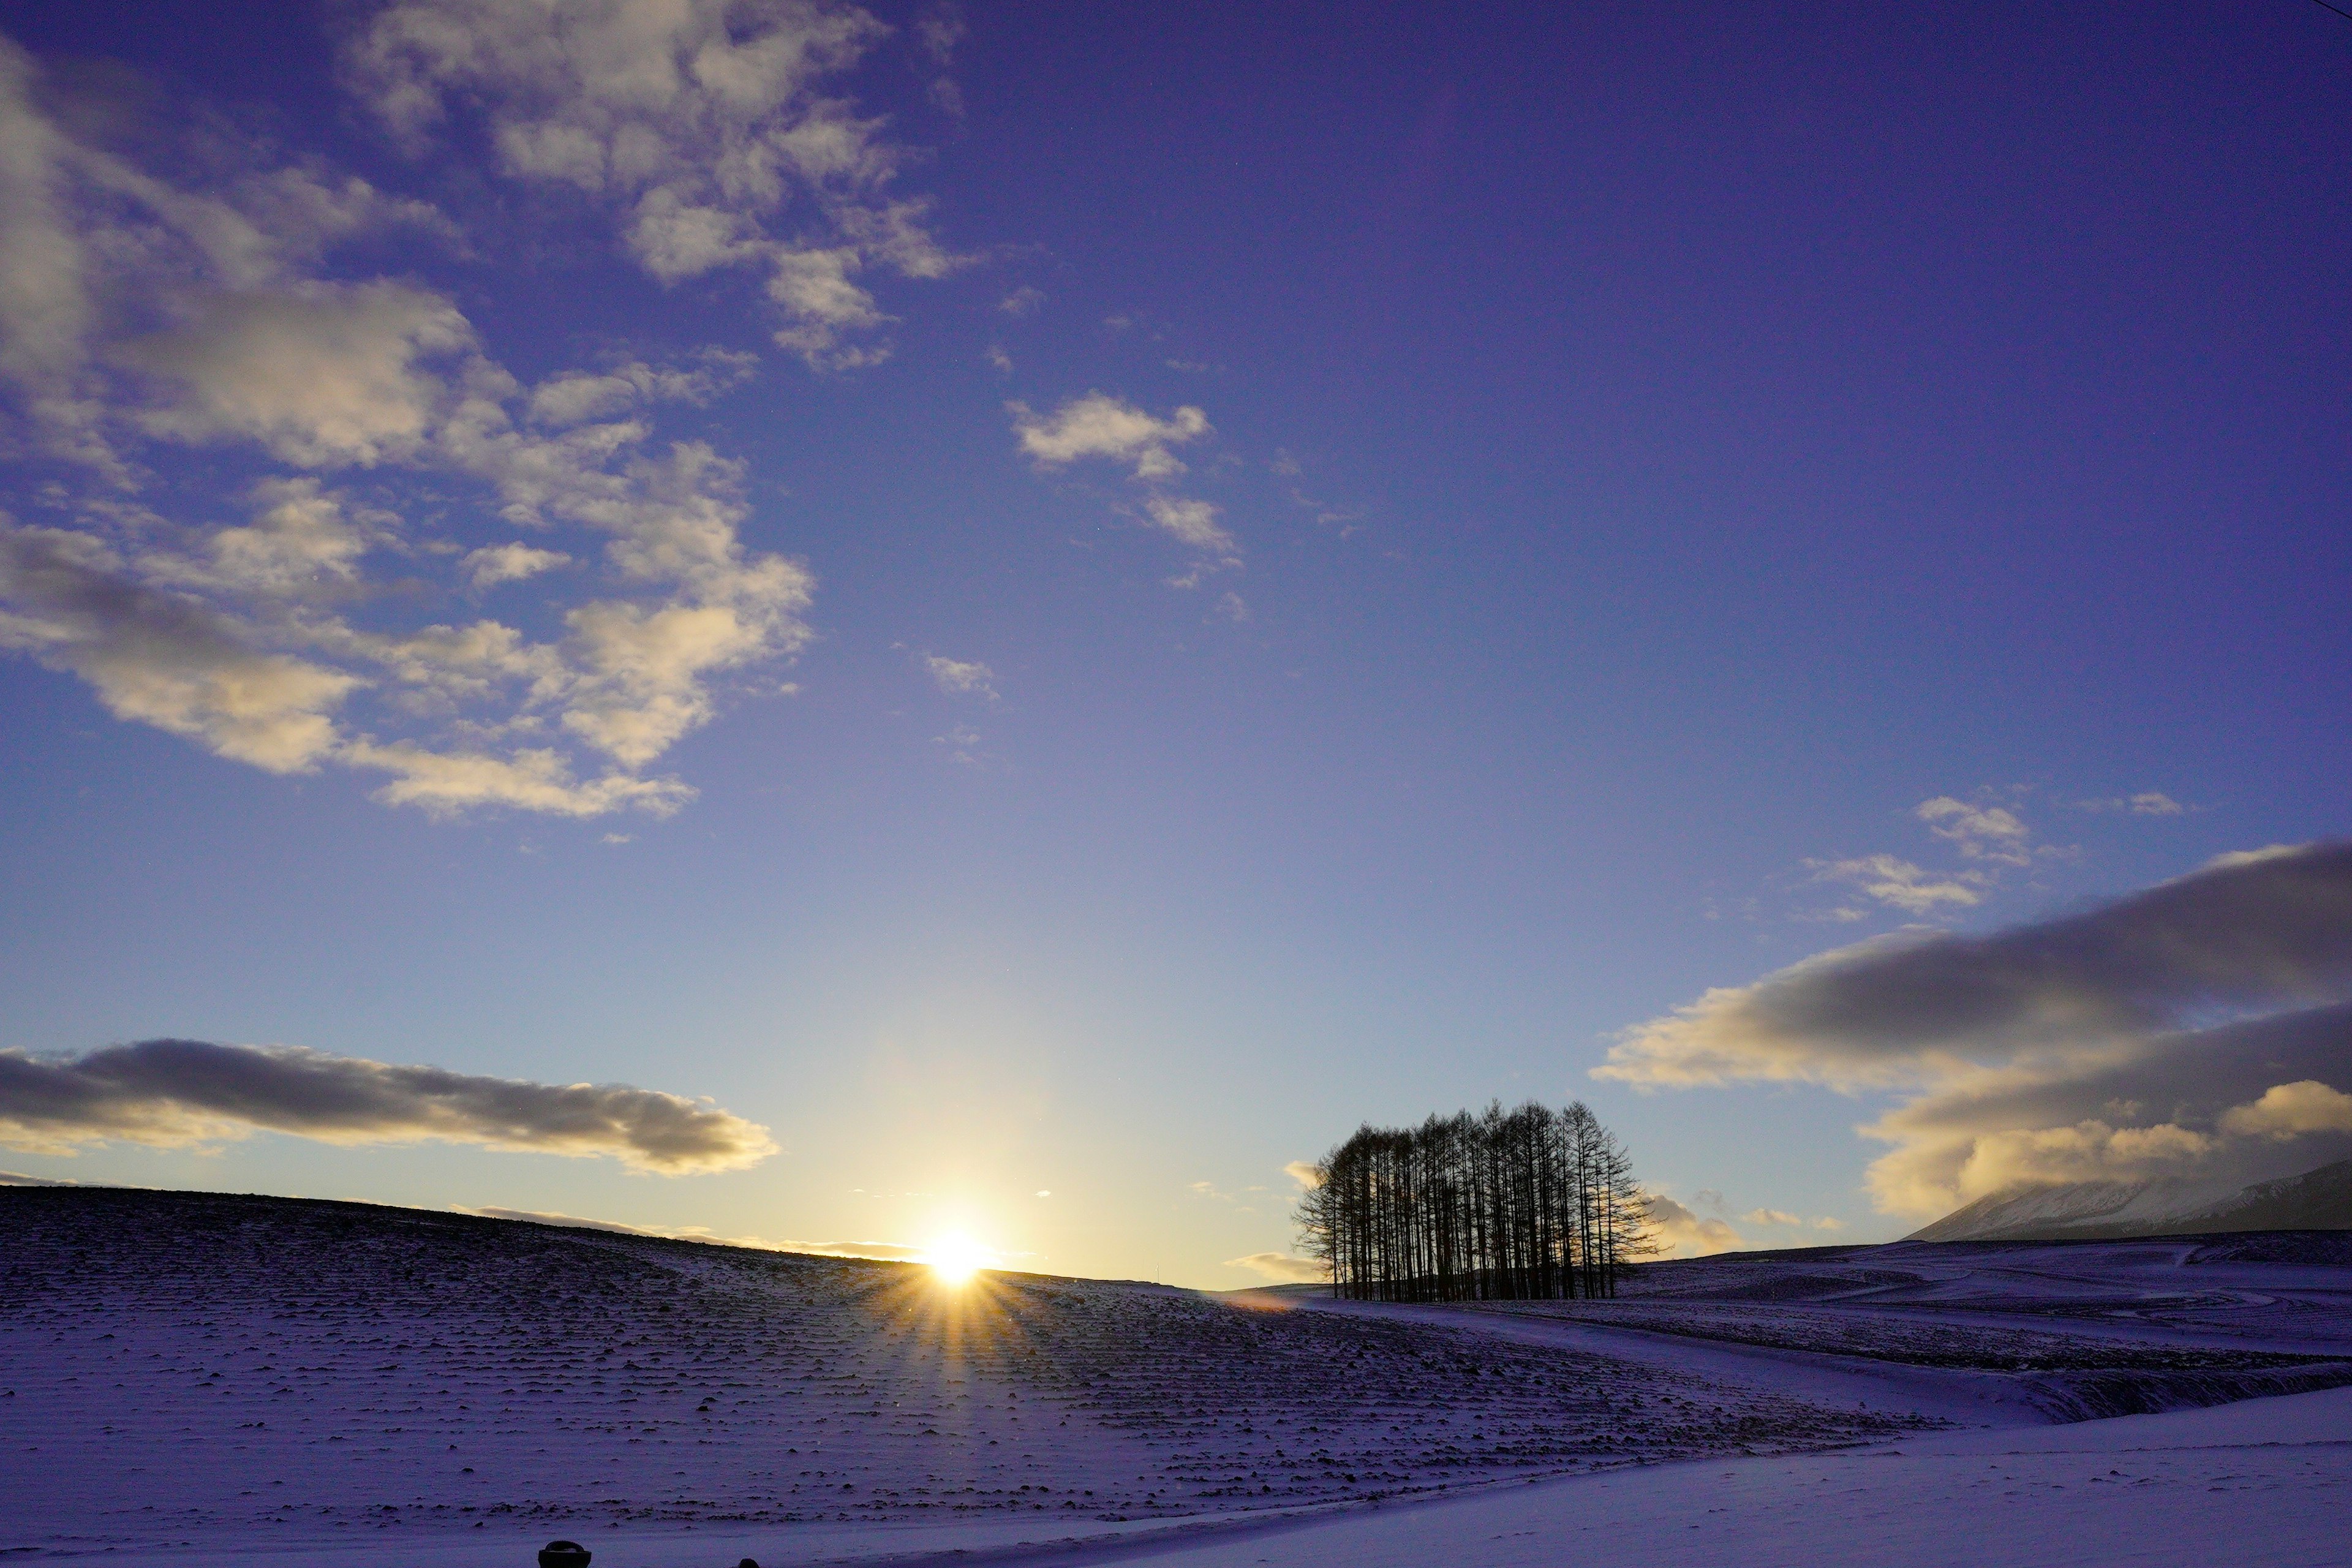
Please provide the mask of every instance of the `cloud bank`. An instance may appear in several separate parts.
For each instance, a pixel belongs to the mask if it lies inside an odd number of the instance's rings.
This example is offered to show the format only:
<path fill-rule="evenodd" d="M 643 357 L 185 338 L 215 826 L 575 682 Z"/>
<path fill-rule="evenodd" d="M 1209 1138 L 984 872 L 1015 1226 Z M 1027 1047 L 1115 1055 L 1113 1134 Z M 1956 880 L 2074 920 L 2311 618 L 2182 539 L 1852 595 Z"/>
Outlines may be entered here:
<path fill-rule="evenodd" d="M 1930 1215 L 2014 1184 L 2157 1176 L 2259 1180 L 2345 1156 L 2352 1125 L 2337 1100 L 2352 1077 L 2352 844 L 2324 843 L 2228 855 L 2190 874 L 2077 915 L 1979 936 L 1910 931 L 1875 938 L 1811 959 L 1746 986 L 1711 990 L 1689 1005 L 1626 1032 L 1594 1075 L 1652 1089 L 1750 1081 L 1817 1083 L 1848 1093 L 1893 1090 L 1903 1101 L 1862 1131 L 1893 1146 L 1868 1174 L 1875 1202 L 1886 1212 Z M 1984 831 L 1989 858 L 2010 840 Z"/>
<path fill-rule="evenodd" d="M 0 1049 L 0 1144 L 41 1153 L 69 1154 L 90 1143 L 113 1141 L 176 1148 L 273 1131 L 338 1144 L 405 1143 L 431 1140 L 500 1150 L 614 1158 L 632 1170 L 669 1176 L 726 1171 L 755 1165 L 777 1151 L 766 1129 L 702 1102 L 624 1085 L 549 1085 L 341 1057 L 297 1047 L 256 1047 L 160 1038 L 101 1048 L 73 1058 L 43 1058 Z"/>

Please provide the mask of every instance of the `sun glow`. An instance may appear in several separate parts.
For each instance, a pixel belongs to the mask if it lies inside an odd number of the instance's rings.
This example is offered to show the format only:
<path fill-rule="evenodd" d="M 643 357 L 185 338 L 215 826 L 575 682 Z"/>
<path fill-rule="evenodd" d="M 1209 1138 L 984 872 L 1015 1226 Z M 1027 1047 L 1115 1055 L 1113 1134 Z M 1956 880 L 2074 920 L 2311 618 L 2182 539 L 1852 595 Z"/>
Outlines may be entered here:
<path fill-rule="evenodd" d="M 925 1258 L 934 1274 L 942 1283 L 957 1287 L 969 1282 L 977 1272 L 995 1262 L 994 1254 L 963 1233 L 950 1233 L 933 1239 L 925 1248 Z"/>

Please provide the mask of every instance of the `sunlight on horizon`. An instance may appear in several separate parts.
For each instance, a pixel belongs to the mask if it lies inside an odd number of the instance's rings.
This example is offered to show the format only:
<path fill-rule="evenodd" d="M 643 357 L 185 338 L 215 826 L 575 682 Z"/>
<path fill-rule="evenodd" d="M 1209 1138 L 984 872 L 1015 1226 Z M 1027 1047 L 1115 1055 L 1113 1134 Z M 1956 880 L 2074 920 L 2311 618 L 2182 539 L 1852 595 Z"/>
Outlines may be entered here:
<path fill-rule="evenodd" d="M 926 1247 L 924 1259 L 942 1284 L 960 1287 L 970 1282 L 979 1271 L 997 1265 L 996 1254 L 964 1233 L 950 1232 L 935 1238 Z"/>

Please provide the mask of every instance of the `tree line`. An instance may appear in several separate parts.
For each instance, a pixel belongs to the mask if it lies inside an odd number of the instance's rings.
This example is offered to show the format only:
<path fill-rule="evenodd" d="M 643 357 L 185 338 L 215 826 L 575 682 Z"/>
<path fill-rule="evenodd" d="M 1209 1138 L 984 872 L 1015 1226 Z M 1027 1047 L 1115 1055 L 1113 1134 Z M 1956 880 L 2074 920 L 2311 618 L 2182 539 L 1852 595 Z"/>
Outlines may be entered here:
<path fill-rule="evenodd" d="M 1644 1204 L 1622 1145 L 1580 1100 L 1559 1111 L 1533 1100 L 1507 1111 L 1496 1101 L 1482 1112 L 1431 1117 L 1416 1128 L 1361 1127 L 1314 1166 L 1297 1214 L 1303 1250 L 1328 1265 L 1335 1296 L 1393 1302 L 1612 1297 L 1623 1268 L 1657 1248 L 1649 1233 Z"/>

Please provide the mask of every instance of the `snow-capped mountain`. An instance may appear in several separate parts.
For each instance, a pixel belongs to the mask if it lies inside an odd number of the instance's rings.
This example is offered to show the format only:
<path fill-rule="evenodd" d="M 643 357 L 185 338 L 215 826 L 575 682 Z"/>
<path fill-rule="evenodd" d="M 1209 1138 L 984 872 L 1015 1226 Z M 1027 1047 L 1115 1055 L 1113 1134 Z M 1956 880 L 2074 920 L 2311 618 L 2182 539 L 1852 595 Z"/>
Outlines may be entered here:
<path fill-rule="evenodd" d="M 2053 1186 L 2017 1185 L 1980 1197 L 1908 1237 L 1918 1241 L 2085 1239 L 2284 1229 L 2352 1229 L 2352 1161 L 2341 1161 L 2298 1175 L 2244 1186 L 2183 1181 L 2091 1182 Z"/>

